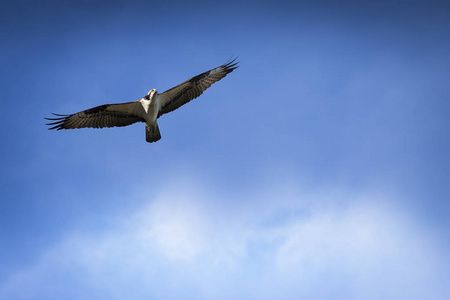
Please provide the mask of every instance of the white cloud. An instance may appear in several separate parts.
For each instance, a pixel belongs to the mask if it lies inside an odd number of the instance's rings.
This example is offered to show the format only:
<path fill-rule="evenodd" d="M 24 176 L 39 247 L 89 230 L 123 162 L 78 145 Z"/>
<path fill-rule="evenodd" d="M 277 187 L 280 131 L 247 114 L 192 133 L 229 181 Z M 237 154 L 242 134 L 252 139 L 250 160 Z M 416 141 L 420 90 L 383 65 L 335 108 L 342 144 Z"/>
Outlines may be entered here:
<path fill-rule="evenodd" d="M 349 196 L 338 192 L 305 193 L 290 186 L 286 187 L 269 186 L 255 195 L 247 194 L 246 199 L 235 199 L 237 195 L 212 192 L 191 181 L 178 184 L 177 190 L 166 188 L 137 213 L 119 220 L 107 231 L 99 233 L 80 232 L 70 234 L 47 252 L 36 264 L 12 274 L 8 281 L 0 285 L 0 299 L 60 299 L 91 298 L 94 294 L 96 299 L 229 299 L 233 298 L 252 299 L 296 299 L 300 298 L 333 299 L 421 299 L 431 295 L 436 299 L 445 294 L 444 285 L 439 283 L 439 253 L 434 242 L 422 231 L 417 231 L 413 222 L 396 208 L 387 205 L 389 199 L 373 195 Z M 215 194 L 223 194 L 222 199 L 216 200 Z"/>

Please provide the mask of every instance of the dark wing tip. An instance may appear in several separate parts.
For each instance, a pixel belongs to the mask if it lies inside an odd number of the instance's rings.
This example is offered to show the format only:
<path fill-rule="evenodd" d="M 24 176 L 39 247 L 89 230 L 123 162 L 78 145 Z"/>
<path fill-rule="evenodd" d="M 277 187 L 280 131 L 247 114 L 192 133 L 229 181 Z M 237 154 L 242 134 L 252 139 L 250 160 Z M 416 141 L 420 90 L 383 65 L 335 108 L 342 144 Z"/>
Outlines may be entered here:
<path fill-rule="evenodd" d="M 57 118 L 43 118 L 50 121 L 56 121 L 54 122 L 53 122 L 45 124 L 46 125 L 52 126 L 54 127 L 49 128 L 49 130 L 55 129 L 59 130 L 64 129 L 64 123 L 66 119 L 69 115 L 64 115 L 52 113 L 53 115 L 59 117 Z M 53 126 L 54 124 L 55 126 Z"/>
<path fill-rule="evenodd" d="M 236 61 L 238 57 L 237 55 L 234 59 L 233 56 L 225 63 L 221 67 L 225 68 L 228 74 L 229 73 L 238 68 L 239 61 Z"/>

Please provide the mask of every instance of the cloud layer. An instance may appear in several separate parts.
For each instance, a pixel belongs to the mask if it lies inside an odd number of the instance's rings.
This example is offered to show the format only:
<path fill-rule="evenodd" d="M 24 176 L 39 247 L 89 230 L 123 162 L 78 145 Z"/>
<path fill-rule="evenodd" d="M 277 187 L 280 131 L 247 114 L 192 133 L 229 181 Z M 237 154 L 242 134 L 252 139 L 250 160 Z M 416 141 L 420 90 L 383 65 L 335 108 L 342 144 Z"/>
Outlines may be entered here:
<path fill-rule="evenodd" d="M 34 264 L 15 272 L 0 287 L 0 299 L 76 299 L 83 298 L 110 299 L 232 299 L 296 299 L 303 298 L 326 299 L 437 299 L 444 294 L 444 284 L 440 282 L 440 255 L 436 242 L 429 238 L 424 230 L 418 231 L 415 224 L 397 208 L 389 205 L 389 197 L 370 193 L 351 195 L 344 191 L 317 192 L 279 186 L 267 186 L 265 190 L 251 193 L 240 199 L 235 195 L 202 188 L 198 182 L 179 181 L 177 191 L 170 187 L 163 188 L 155 198 L 146 200 L 144 194 L 139 195 L 145 204 L 140 210 L 127 216 L 117 217 L 107 229 L 96 233 L 84 232 L 72 232 L 53 245 Z M 225 205 L 227 197 L 232 205 Z M 216 195 L 222 195 L 219 202 Z"/>

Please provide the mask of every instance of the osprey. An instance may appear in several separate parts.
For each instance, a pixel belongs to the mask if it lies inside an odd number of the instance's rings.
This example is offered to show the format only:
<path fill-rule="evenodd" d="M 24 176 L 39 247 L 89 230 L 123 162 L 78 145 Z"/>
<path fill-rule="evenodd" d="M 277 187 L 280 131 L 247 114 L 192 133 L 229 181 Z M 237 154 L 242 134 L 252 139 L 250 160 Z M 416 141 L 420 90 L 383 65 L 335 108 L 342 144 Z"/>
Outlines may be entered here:
<path fill-rule="evenodd" d="M 161 137 L 157 122 L 159 117 L 176 109 L 194 99 L 198 97 L 208 88 L 214 83 L 217 82 L 238 67 L 236 58 L 220 66 L 193 77 L 182 83 L 160 94 L 156 89 L 150 90 L 146 96 L 136 101 L 116 104 L 106 104 L 69 115 L 53 114 L 58 118 L 44 118 L 53 122 L 45 125 L 54 126 L 48 129 L 58 129 L 93 128 L 116 127 L 126 126 L 138 122 L 145 122 L 146 128 L 146 141 L 150 143 L 158 141 Z"/>

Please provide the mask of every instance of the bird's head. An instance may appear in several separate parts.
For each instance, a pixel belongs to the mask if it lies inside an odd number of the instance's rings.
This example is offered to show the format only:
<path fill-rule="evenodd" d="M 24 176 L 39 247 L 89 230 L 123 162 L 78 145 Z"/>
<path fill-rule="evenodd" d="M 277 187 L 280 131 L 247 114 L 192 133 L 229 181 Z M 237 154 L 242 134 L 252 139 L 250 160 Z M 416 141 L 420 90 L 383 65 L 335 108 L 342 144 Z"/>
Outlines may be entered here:
<path fill-rule="evenodd" d="M 145 97 L 144 97 L 145 99 L 149 100 L 157 94 L 157 90 L 156 89 L 152 89 L 152 91 L 151 89 Z"/>

